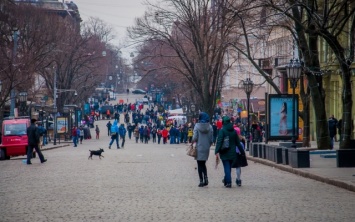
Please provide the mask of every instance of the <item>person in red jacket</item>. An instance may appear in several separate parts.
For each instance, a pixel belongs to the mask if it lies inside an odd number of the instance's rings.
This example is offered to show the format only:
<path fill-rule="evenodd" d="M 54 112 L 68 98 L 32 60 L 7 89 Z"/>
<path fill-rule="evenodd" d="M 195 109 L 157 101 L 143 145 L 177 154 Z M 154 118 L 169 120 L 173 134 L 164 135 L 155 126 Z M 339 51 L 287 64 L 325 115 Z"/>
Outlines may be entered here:
<path fill-rule="evenodd" d="M 168 130 L 164 127 L 163 131 L 162 129 L 163 144 L 166 144 L 167 143 L 168 135 L 169 134 Z"/>
<path fill-rule="evenodd" d="M 217 131 L 217 136 L 219 131 L 221 128 L 222 130 L 222 120 L 220 117 L 220 119 L 216 121 Z"/>

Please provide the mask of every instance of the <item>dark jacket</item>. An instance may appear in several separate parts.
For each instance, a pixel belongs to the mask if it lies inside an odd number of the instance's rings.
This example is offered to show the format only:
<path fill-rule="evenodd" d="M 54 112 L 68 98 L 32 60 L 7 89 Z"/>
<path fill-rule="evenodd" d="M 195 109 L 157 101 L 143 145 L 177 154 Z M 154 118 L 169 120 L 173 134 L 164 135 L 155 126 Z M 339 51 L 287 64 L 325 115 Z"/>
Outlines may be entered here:
<path fill-rule="evenodd" d="M 30 145 L 34 146 L 39 144 L 40 140 L 40 134 L 38 129 L 36 125 L 35 124 L 31 124 L 27 129 L 28 143 Z"/>
<path fill-rule="evenodd" d="M 232 123 L 228 122 L 229 123 L 224 123 L 222 129 L 219 131 L 218 136 L 215 152 L 215 154 L 219 153 L 221 161 L 222 160 L 234 160 L 236 157 L 236 145 L 241 150 L 243 149 L 241 145 L 240 146 L 240 141 L 238 136 L 233 127 Z M 224 138 L 225 136 L 229 136 L 229 147 L 228 151 L 222 153 L 220 152 L 223 144 Z"/>

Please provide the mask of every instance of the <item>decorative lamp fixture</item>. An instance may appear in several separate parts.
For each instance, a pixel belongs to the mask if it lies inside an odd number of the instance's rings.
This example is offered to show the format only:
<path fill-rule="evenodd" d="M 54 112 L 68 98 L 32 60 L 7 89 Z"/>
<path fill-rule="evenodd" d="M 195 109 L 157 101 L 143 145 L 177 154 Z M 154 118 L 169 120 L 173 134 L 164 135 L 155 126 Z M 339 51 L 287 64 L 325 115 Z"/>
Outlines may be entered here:
<path fill-rule="evenodd" d="M 191 107 L 190 105 L 191 112 L 195 112 L 196 107 L 195 104 L 191 104 Z"/>
<path fill-rule="evenodd" d="M 292 89 L 293 89 L 292 95 L 292 99 L 293 103 L 292 110 L 292 148 L 296 148 L 297 147 L 296 142 L 296 136 L 297 138 L 296 131 L 296 115 L 298 115 L 295 111 L 296 106 L 295 91 L 296 86 L 297 88 L 297 83 L 301 75 L 302 71 L 302 67 L 298 59 L 291 59 L 289 64 L 290 65 L 286 66 L 287 76 L 290 81 Z"/>
<path fill-rule="evenodd" d="M 254 83 L 252 82 L 250 78 L 248 78 L 242 82 L 244 83 L 243 84 L 244 90 L 247 96 L 247 124 L 248 122 L 247 129 L 247 133 L 248 131 L 247 138 L 247 150 L 249 150 L 251 133 L 250 120 L 249 109 L 250 111 L 249 105 L 250 107 L 250 95 L 253 90 Z"/>
<path fill-rule="evenodd" d="M 27 94 L 28 96 L 27 92 L 20 92 L 19 94 L 19 98 L 20 102 L 27 102 Z"/>

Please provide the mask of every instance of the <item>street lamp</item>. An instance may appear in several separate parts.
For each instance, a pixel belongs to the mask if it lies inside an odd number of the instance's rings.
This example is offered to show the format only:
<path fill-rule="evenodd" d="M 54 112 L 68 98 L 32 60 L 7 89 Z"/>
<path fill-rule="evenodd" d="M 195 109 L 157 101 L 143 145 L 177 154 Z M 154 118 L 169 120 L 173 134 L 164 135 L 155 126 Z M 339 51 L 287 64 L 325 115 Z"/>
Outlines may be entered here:
<path fill-rule="evenodd" d="M 296 104 L 295 97 L 295 89 L 297 86 L 298 79 L 300 78 L 302 70 L 302 67 L 299 61 L 296 58 L 295 60 L 291 59 L 289 64 L 290 65 L 286 66 L 287 76 L 290 81 L 291 86 L 293 90 L 292 93 L 292 99 L 293 103 L 292 112 L 292 143 L 291 147 L 294 148 L 296 148 L 296 132 L 295 121 L 296 117 L 295 108 Z"/>
<path fill-rule="evenodd" d="M 250 124 L 249 111 L 250 99 L 250 95 L 253 90 L 254 83 L 252 82 L 250 78 L 247 78 L 247 79 L 243 81 L 243 87 L 245 92 L 247 96 L 247 125 L 247 149 L 245 150 L 249 150 L 250 140 Z"/>
<path fill-rule="evenodd" d="M 192 118 L 193 120 L 194 116 L 196 108 L 195 104 L 191 104 L 190 106 L 190 110 L 192 114 Z"/>
<path fill-rule="evenodd" d="M 25 111 L 26 113 L 27 94 L 28 96 L 27 92 L 20 92 L 19 95 L 20 104 L 20 108 L 21 116 L 25 116 L 26 115 Z"/>

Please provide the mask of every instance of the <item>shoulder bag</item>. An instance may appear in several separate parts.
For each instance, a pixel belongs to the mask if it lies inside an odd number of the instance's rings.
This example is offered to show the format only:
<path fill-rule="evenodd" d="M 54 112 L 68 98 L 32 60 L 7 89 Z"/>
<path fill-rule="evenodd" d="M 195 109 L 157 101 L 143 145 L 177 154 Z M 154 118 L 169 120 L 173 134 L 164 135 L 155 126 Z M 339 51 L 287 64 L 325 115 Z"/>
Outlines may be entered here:
<path fill-rule="evenodd" d="M 187 150 L 187 153 L 186 153 L 188 156 L 195 157 L 197 156 L 197 152 L 195 147 L 191 144 L 192 145 L 188 146 L 186 150 Z"/>

